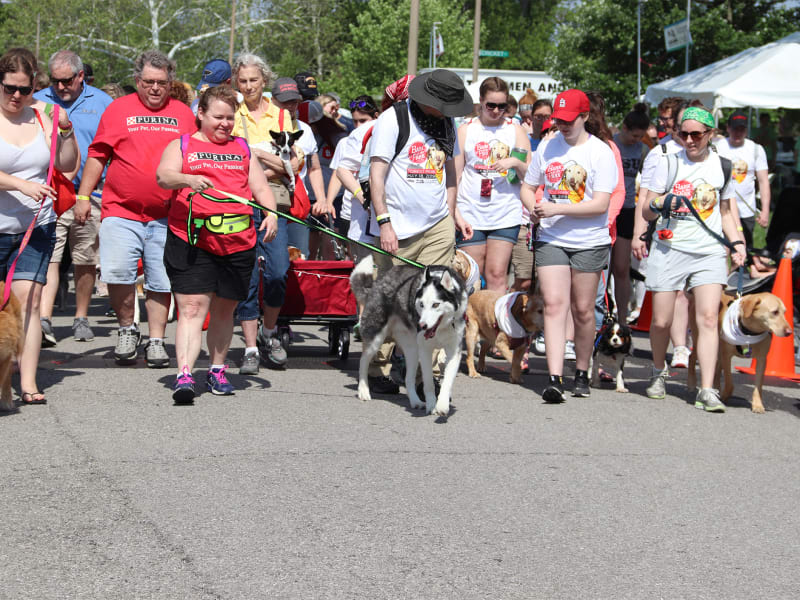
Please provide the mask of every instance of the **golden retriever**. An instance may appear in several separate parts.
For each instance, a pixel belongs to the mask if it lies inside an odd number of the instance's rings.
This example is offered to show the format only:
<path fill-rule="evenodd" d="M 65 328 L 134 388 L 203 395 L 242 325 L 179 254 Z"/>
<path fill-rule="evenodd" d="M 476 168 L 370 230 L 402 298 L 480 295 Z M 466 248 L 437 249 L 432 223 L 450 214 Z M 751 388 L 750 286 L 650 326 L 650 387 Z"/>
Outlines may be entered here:
<path fill-rule="evenodd" d="M 12 292 L 8 304 L 0 312 L 0 384 L 2 388 L 0 392 L 0 411 L 9 412 L 14 410 L 14 405 L 12 397 L 11 380 L 12 367 L 14 359 L 22 353 L 24 338 L 21 307 L 19 302 Z M 3 295 L 5 283 L 0 281 L 0 299 Z"/>

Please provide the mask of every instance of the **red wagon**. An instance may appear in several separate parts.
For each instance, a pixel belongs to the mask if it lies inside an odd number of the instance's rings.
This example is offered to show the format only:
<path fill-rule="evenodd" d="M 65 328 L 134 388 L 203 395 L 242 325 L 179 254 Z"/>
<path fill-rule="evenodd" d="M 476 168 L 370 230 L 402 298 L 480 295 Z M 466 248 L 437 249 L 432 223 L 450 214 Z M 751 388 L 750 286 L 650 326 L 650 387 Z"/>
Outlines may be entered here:
<path fill-rule="evenodd" d="M 282 344 L 287 351 L 291 338 L 289 323 L 314 324 L 328 325 L 329 352 L 343 360 L 348 359 L 351 327 L 358 322 L 358 313 L 356 301 L 350 287 L 349 277 L 354 267 L 353 261 L 313 261 L 297 260 L 291 261 L 288 273 L 286 297 L 278 319 L 278 323 Z"/>

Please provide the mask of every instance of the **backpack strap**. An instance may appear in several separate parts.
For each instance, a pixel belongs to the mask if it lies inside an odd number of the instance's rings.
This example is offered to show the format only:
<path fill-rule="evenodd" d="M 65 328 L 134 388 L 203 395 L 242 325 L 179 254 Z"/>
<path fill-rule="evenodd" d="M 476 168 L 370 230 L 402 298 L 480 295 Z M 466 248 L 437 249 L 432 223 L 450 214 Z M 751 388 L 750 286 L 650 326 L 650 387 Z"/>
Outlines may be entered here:
<path fill-rule="evenodd" d="M 392 160 L 398 156 L 408 141 L 410 134 L 410 124 L 408 108 L 406 102 L 395 102 L 392 106 L 395 111 L 398 124 L 398 136 L 395 147 L 395 153 Z"/>
<path fill-rule="evenodd" d="M 188 133 L 180 135 L 180 147 L 182 156 L 185 157 L 188 148 L 189 138 L 190 137 Z"/>
<path fill-rule="evenodd" d="M 248 160 L 251 156 L 251 151 L 247 142 L 244 138 L 238 136 L 234 136 L 233 140 L 241 146 L 246 153 Z"/>

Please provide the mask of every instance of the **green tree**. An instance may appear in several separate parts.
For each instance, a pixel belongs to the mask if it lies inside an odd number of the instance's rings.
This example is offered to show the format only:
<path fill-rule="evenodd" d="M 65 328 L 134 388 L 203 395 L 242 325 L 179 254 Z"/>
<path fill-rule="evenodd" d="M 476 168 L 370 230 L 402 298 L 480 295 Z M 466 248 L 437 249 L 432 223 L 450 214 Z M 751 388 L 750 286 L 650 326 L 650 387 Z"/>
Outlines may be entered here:
<path fill-rule="evenodd" d="M 333 89 L 347 98 L 366 93 L 380 97 L 385 86 L 406 73 L 410 4 L 410 0 L 372 0 L 363 5 L 355 20 L 349 27 L 349 40 L 342 47 L 338 64 L 331 76 L 324 81 L 323 89 Z M 437 61 L 437 67 L 461 67 L 471 65 L 473 20 L 457 0 L 420 0 L 420 37 L 418 51 L 420 66 L 426 66 L 429 47 L 429 35 L 433 22 L 439 21 L 445 52 Z"/>
<path fill-rule="evenodd" d="M 620 120 L 636 100 L 636 0 L 594 0 L 580 3 L 562 3 L 557 13 L 554 37 L 557 43 L 547 60 L 547 70 L 566 85 L 602 91 L 606 99 L 610 117 L 616 121 Z M 694 0 L 692 4 L 691 27 L 693 43 L 690 54 L 690 70 L 716 61 L 750 47 L 762 45 L 796 31 L 800 22 L 800 9 L 788 7 L 778 1 L 712 0 Z M 666 52 L 662 27 L 685 17 L 685 4 L 664 0 L 648 0 L 642 3 L 642 90 L 648 85 L 684 73 L 684 51 Z"/>

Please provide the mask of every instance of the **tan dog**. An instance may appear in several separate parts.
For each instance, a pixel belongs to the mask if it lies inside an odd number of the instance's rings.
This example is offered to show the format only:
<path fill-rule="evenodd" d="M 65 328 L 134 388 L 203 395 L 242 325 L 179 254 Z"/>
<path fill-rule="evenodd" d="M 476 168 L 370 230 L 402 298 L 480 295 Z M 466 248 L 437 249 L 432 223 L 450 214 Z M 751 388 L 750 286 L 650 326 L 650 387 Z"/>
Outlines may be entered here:
<path fill-rule="evenodd" d="M 304 256 L 299 248 L 289 245 L 288 247 L 289 261 L 301 260 L 305 260 L 305 256 Z"/>
<path fill-rule="evenodd" d="M 582 201 L 584 196 L 587 177 L 587 172 L 583 167 L 577 164 L 572 164 L 565 169 L 563 177 L 563 184 L 562 189 L 569 189 L 569 200 L 573 203 L 577 203 Z"/>
<path fill-rule="evenodd" d="M 692 200 L 693 205 L 703 220 L 707 219 L 712 213 L 717 200 L 716 190 L 711 184 L 703 183 L 696 187 Z"/>
<path fill-rule="evenodd" d="M 498 141 L 494 141 L 491 146 L 490 153 L 490 160 L 489 164 L 493 164 L 497 162 L 510 156 L 510 149 L 508 145 L 502 142 Z"/>
<path fill-rule="evenodd" d="M 749 346 L 750 356 L 756 360 L 755 384 L 751 400 L 751 410 L 755 413 L 765 413 L 762 401 L 762 388 L 766 364 L 766 358 L 770 348 L 773 335 L 784 337 L 791 335 L 792 329 L 785 317 L 786 308 L 781 299 L 771 293 L 761 293 L 744 296 L 741 301 L 738 324 L 747 335 L 770 333 L 764 339 Z M 725 384 L 720 397 L 723 402 L 731 397 L 733 390 L 733 380 L 731 370 L 731 360 L 734 355 L 747 358 L 741 351 L 741 347 L 733 345 L 721 336 L 714 385 L 719 389 L 722 374 L 724 374 Z M 689 361 L 687 386 L 690 390 L 696 388 L 696 356 L 694 350 Z M 732 295 L 724 294 L 722 298 L 719 319 L 720 330 L 722 330 L 728 309 L 735 299 Z M 691 328 L 696 329 L 693 323 Z"/>
<path fill-rule="evenodd" d="M 24 338 L 21 307 L 18 300 L 12 292 L 8 303 L 0 313 L 0 412 L 10 412 L 14 410 L 11 385 L 11 375 L 14 358 L 22 354 Z M 0 282 L 0 301 L 3 296 L 5 283 Z"/>
<path fill-rule="evenodd" d="M 515 383 L 522 383 L 522 360 L 527 348 L 527 338 L 511 338 L 497 327 L 497 320 L 495 314 L 495 304 L 500 297 L 506 295 L 499 292 L 481 289 L 470 296 L 466 313 L 467 322 L 465 336 L 467 351 L 467 365 L 469 377 L 480 377 L 479 372 L 485 372 L 485 357 L 490 346 L 494 345 L 511 364 L 510 382 Z M 510 313 L 529 335 L 535 335 L 543 331 L 543 300 L 537 289 L 533 295 L 521 293 L 513 303 Z M 474 365 L 474 349 L 479 338 L 486 341 L 481 343 L 477 371 Z"/>
<path fill-rule="evenodd" d="M 456 249 L 450 266 L 461 276 L 467 286 L 467 292 L 469 296 L 480 289 L 480 275 L 477 264 L 462 250 Z"/>

